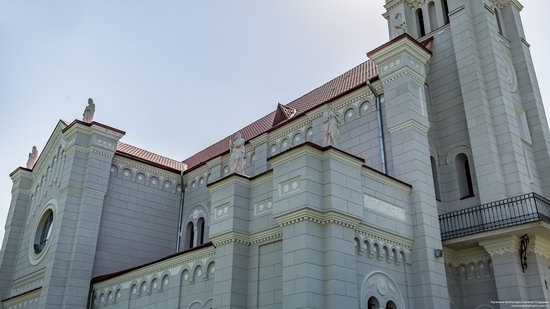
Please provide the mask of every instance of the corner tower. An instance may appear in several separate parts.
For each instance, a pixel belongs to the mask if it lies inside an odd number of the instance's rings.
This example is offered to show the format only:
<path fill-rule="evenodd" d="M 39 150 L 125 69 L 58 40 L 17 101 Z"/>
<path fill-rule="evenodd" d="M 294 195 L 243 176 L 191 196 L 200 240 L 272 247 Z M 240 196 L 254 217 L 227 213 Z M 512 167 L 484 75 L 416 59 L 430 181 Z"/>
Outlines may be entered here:
<path fill-rule="evenodd" d="M 547 199 L 550 195 L 550 133 L 527 39 L 521 21 L 522 4 L 515 0 L 390 0 L 385 5 L 390 38 L 395 38 L 405 32 L 430 49 L 433 53 L 426 67 L 425 89 L 429 124 L 429 152 L 443 244 L 445 251 L 445 262 L 451 303 L 460 309 L 489 302 L 490 299 L 548 299 L 548 291 L 544 282 L 548 282 L 548 273 L 541 265 L 548 265 L 549 254 L 543 253 L 549 232 L 546 223 L 550 214 L 550 204 Z M 486 299 L 477 295 L 482 289 Z"/>

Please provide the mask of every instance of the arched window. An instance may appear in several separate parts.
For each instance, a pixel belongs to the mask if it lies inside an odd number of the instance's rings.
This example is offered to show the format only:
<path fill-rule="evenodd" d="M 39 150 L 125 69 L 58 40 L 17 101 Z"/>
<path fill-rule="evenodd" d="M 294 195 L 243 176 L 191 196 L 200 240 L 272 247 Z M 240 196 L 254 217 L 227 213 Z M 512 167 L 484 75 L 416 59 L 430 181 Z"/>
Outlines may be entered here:
<path fill-rule="evenodd" d="M 379 309 L 380 307 L 379 302 L 376 297 L 372 296 L 374 297 L 370 297 L 368 301 L 368 309 Z"/>
<path fill-rule="evenodd" d="M 428 4 L 428 11 L 430 23 L 430 31 L 435 31 L 433 30 L 437 29 L 437 16 L 436 11 L 435 4 L 433 1 Z"/>
<path fill-rule="evenodd" d="M 461 153 L 456 156 L 455 161 L 455 165 L 460 195 L 461 199 L 472 197 L 474 194 L 469 162 L 468 158 L 465 154 Z"/>
<path fill-rule="evenodd" d="M 197 223 L 198 237 L 197 236 L 198 241 L 198 245 L 202 245 L 204 242 L 205 221 L 202 217 L 198 219 Z"/>
<path fill-rule="evenodd" d="M 419 38 L 424 37 L 426 33 L 424 23 L 424 19 L 423 12 L 421 8 L 418 8 L 416 11 L 417 26 L 418 34 Z"/>
<path fill-rule="evenodd" d="M 388 301 L 386 304 L 385 308 L 388 309 L 397 309 L 397 307 L 393 301 Z"/>
<path fill-rule="evenodd" d="M 186 236 L 187 234 L 186 241 L 186 248 L 189 249 L 193 248 L 194 246 L 194 226 L 192 222 L 190 222 L 187 224 L 186 231 Z"/>
<path fill-rule="evenodd" d="M 431 166 L 433 178 L 435 195 L 437 201 L 441 201 L 439 184 L 438 177 L 437 163 L 436 162 L 434 158 L 435 157 L 430 156 Z"/>
<path fill-rule="evenodd" d="M 448 4 L 447 0 L 442 0 L 442 7 L 443 13 L 444 23 L 447 24 L 450 22 L 449 17 L 449 11 Z"/>

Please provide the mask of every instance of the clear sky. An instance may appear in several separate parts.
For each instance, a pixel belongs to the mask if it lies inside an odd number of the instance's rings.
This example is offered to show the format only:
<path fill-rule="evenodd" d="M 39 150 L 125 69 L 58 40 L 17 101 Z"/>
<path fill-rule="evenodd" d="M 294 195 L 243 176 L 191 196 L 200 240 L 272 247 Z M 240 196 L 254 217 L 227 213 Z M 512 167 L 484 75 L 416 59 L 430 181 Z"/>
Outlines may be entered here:
<path fill-rule="evenodd" d="M 201 1 L 167 0 L 156 1 L 112 0 L 81 1 L 69 0 L 0 0 L 0 130 L 3 142 L 0 164 L 0 222 L 5 223 L 11 197 L 11 180 L 7 175 L 18 166 L 25 164 L 32 145 L 43 148 L 58 119 L 72 120 L 81 117 L 89 96 L 95 99 L 96 107 L 96 120 L 126 131 L 123 141 L 175 159 L 182 160 L 275 109 L 277 102 L 287 103 L 366 60 L 366 53 L 388 40 L 386 21 L 382 18 L 384 0 L 205 0 Z M 550 1 L 524 0 L 523 20 L 547 110 L 550 111 L 550 61 L 546 55 L 550 49 L 550 41 L 548 36 Z M 0 228 L 0 240 L 5 231 Z"/>

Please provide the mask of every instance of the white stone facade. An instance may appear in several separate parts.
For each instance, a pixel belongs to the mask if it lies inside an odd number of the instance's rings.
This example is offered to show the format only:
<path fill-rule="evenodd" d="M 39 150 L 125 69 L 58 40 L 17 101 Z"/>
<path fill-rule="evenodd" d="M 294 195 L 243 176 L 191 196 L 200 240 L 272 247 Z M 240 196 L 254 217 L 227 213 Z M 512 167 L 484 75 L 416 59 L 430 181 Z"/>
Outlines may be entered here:
<path fill-rule="evenodd" d="M 187 169 L 180 169 L 117 150 L 124 132 L 92 121 L 59 122 L 33 169 L 19 168 L 12 173 L 12 197 L 0 259 L 0 308 L 343 308 L 512 308 L 502 301 L 546 301 L 550 296 L 550 154 L 550 133 L 520 17 L 521 4 L 515 0 L 387 0 L 385 5 L 391 41 L 367 54 L 378 67 L 377 76 L 297 116 L 286 114 L 283 106 L 274 127 L 246 141 L 244 175 L 231 173 L 227 152 Z M 339 118 L 337 147 L 324 147 L 325 129 L 323 114 L 329 111 Z M 349 72 L 335 81 L 349 79 Z"/>

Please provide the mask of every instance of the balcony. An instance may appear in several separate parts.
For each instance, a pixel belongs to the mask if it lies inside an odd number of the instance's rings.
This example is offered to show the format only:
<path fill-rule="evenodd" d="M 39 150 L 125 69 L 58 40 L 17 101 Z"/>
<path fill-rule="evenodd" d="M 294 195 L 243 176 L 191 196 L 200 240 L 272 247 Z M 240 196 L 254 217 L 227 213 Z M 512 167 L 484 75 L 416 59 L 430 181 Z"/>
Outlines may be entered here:
<path fill-rule="evenodd" d="M 534 193 L 530 193 L 522 195 L 477 206 L 461 210 L 440 215 L 439 218 L 441 230 L 441 237 L 443 241 L 474 234 L 539 221 L 550 221 L 550 200 Z"/>

